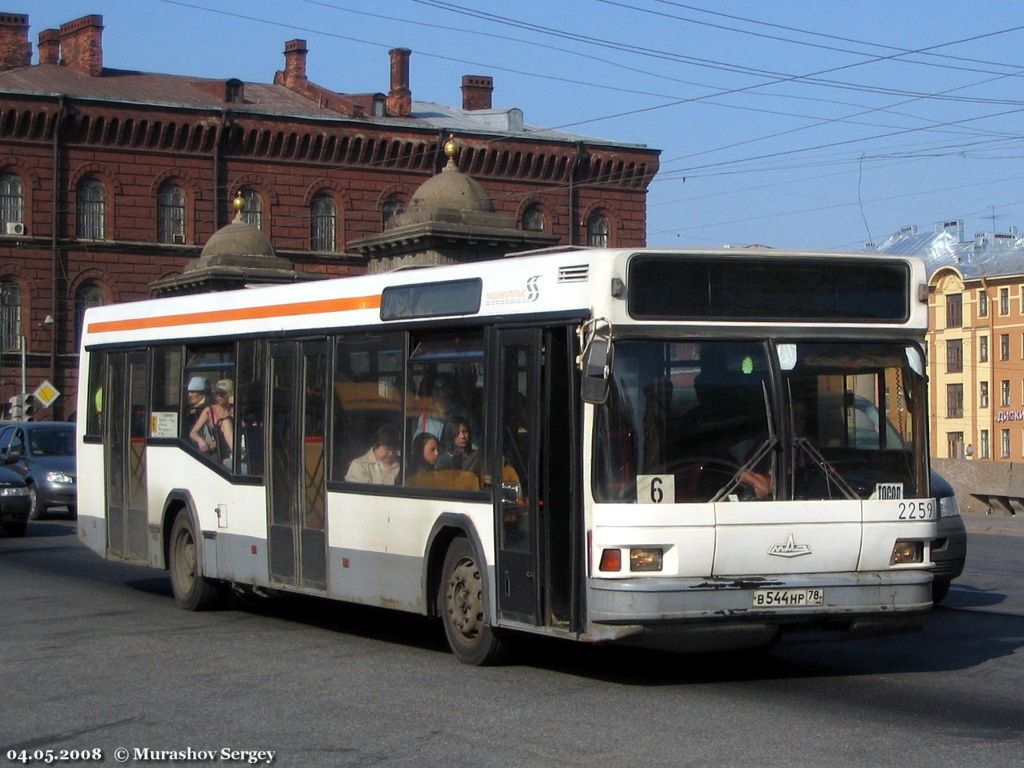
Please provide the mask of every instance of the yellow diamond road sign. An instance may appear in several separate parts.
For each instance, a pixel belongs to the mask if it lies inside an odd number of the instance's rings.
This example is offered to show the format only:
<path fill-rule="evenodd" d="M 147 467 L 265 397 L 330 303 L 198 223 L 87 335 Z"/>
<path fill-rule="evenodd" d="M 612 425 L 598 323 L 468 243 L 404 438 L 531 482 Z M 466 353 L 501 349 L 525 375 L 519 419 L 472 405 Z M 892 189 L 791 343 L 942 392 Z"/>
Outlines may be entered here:
<path fill-rule="evenodd" d="M 62 394 L 48 381 L 43 381 L 32 394 L 43 407 L 50 407 L 55 400 Z"/>

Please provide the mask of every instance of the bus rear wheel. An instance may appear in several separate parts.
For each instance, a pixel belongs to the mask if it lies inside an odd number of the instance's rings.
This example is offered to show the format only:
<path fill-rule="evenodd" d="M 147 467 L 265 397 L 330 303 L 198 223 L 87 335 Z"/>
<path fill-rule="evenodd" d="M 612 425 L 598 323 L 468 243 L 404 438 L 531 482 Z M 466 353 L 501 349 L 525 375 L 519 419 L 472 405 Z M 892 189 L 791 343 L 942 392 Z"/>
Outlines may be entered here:
<path fill-rule="evenodd" d="M 460 537 L 453 540 L 446 553 L 438 596 L 437 608 L 442 620 L 449 646 L 459 661 L 472 665 L 488 665 L 500 660 L 503 648 L 501 642 L 487 620 L 487 609 L 480 560 L 467 538 Z"/>
<path fill-rule="evenodd" d="M 207 610 L 220 606 L 224 590 L 218 583 L 203 576 L 198 543 L 189 515 L 183 512 L 176 516 L 172 529 L 169 548 L 169 568 L 173 592 L 176 601 L 183 609 L 196 611 Z"/>

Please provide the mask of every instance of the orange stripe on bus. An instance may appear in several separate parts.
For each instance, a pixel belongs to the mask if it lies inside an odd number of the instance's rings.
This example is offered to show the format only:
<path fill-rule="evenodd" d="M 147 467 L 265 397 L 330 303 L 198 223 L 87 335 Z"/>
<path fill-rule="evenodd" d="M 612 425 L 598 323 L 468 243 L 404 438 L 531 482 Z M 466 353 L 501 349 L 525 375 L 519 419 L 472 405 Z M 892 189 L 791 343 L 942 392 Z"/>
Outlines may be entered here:
<path fill-rule="evenodd" d="M 380 295 L 344 298 L 255 307 L 206 311 L 154 317 L 146 317 L 90 323 L 87 330 L 91 333 L 99 333 L 171 327 L 205 323 L 214 323 L 260 319 L 379 308 L 381 300 Z"/>

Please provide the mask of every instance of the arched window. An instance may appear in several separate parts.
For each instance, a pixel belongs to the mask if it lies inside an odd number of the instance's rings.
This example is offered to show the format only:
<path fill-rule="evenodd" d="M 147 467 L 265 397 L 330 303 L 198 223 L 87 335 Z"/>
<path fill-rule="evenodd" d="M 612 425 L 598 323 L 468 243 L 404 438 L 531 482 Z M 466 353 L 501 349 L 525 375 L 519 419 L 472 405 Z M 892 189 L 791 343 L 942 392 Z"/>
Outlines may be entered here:
<path fill-rule="evenodd" d="M 311 205 L 311 250 L 319 252 L 332 252 L 336 250 L 337 240 L 337 207 L 332 197 L 325 193 L 319 193 L 313 199 Z"/>
<path fill-rule="evenodd" d="M 185 194 L 182 188 L 173 183 L 165 183 L 160 187 L 157 197 L 157 239 L 159 243 L 185 244 Z"/>
<path fill-rule="evenodd" d="M 587 246 L 607 247 L 609 243 L 609 224 L 608 220 L 604 214 L 600 212 L 594 212 L 587 218 Z"/>
<path fill-rule="evenodd" d="M 4 351 L 12 351 L 20 349 L 20 339 L 22 331 L 21 316 L 21 293 L 17 282 L 10 278 L 1 278 L 0 283 L 0 348 Z"/>
<path fill-rule="evenodd" d="M 84 327 L 84 315 L 86 310 L 92 307 L 103 305 L 104 301 L 102 289 L 95 281 L 85 281 L 75 290 L 75 336 L 77 349 L 81 340 Z"/>
<path fill-rule="evenodd" d="M 405 212 L 405 205 L 401 198 L 396 195 L 392 195 L 382 204 L 382 212 L 383 226 L 386 228 L 390 220 L 396 216 Z"/>
<path fill-rule="evenodd" d="M 263 208 L 262 203 L 262 199 L 258 192 L 252 189 L 243 188 L 242 193 L 245 204 L 242 213 L 242 220 L 245 222 L 258 229 L 262 229 Z"/>
<path fill-rule="evenodd" d="M 79 184 L 77 196 L 77 237 L 81 239 L 103 239 L 105 235 L 105 204 L 106 192 L 102 183 L 95 179 L 89 179 Z"/>
<path fill-rule="evenodd" d="M 18 234 L 10 230 L 9 224 L 24 224 L 24 205 L 23 184 L 21 178 L 15 174 L 8 173 L 0 176 L 0 234 Z"/>
<path fill-rule="evenodd" d="M 546 228 L 546 223 L 544 214 L 539 204 L 531 204 L 524 210 L 522 218 L 522 229 L 526 231 L 539 232 L 544 232 Z"/>

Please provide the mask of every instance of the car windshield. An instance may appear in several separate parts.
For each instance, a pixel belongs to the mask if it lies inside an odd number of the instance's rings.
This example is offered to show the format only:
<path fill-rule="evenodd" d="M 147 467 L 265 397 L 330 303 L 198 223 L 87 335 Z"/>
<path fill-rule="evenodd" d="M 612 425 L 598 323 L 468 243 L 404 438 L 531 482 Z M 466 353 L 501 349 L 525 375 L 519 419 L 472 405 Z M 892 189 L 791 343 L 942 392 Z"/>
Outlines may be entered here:
<path fill-rule="evenodd" d="M 902 344 L 782 343 L 739 341 L 696 341 L 628 340 L 616 342 L 609 401 L 598 409 L 594 443 L 593 488 L 597 501 L 647 503 L 664 501 L 691 502 L 750 500 L 909 497 L 924 489 L 923 424 L 924 382 L 920 351 Z"/>
<path fill-rule="evenodd" d="M 28 438 L 30 451 L 33 456 L 73 456 L 75 452 L 75 431 L 71 428 L 49 428 L 45 429 L 36 429 L 28 431 Z"/>

